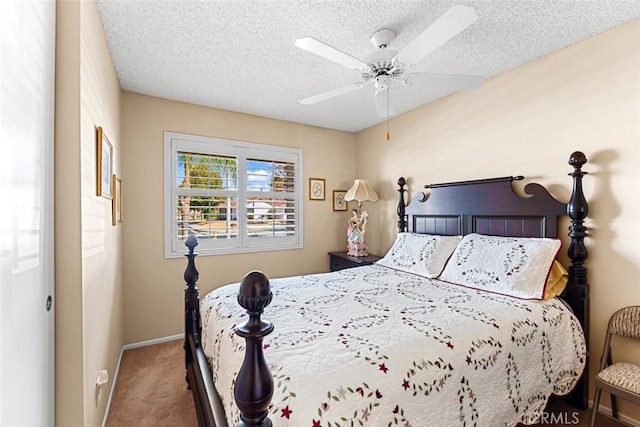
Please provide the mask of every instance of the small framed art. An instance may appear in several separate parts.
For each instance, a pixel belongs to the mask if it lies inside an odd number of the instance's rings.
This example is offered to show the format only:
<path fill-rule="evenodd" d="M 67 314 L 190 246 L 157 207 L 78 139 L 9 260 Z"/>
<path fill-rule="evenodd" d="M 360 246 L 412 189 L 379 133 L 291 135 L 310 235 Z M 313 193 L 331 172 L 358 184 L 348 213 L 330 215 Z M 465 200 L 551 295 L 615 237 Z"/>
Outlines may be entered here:
<path fill-rule="evenodd" d="M 112 225 L 116 225 L 122 223 L 123 205 L 123 194 L 122 179 L 118 178 L 114 173 L 112 176 L 112 187 L 114 192 L 112 200 Z"/>
<path fill-rule="evenodd" d="M 325 179 L 317 178 L 309 178 L 309 200 L 325 200 Z"/>
<path fill-rule="evenodd" d="M 97 127 L 97 195 L 109 198 L 113 197 L 112 179 L 113 171 L 113 148 L 110 142 L 104 133 L 102 127 Z"/>
<path fill-rule="evenodd" d="M 333 211 L 346 211 L 347 209 L 347 202 L 345 199 L 346 191 L 342 190 L 333 190 Z"/>

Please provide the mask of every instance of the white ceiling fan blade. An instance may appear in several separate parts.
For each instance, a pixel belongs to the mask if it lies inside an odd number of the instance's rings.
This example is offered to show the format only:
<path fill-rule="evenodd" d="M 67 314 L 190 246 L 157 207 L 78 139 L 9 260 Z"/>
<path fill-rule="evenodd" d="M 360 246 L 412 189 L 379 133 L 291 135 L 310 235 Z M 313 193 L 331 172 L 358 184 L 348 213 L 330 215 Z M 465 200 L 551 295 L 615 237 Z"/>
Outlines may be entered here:
<path fill-rule="evenodd" d="M 352 91 L 359 89 L 363 87 L 363 83 L 352 83 L 352 84 L 339 88 L 335 89 L 316 95 L 300 100 L 298 101 L 304 105 L 309 105 L 317 103 Z"/>
<path fill-rule="evenodd" d="M 395 62 L 408 66 L 415 64 L 459 33 L 475 22 L 478 18 L 473 8 L 468 6 L 455 5 L 446 12 L 399 53 L 394 59 Z"/>
<path fill-rule="evenodd" d="M 375 99 L 377 114 L 378 117 L 389 117 L 393 115 L 393 110 L 390 103 L 390 90 L 391 89 L 387 88 L 376 91 L 375 95 Z"/>
<path fill-rule="evenodd" d="M 295 45 L 298 47 L 325 58 L 344 66 L 357 70 L 363 70 L 368 68 L 367 64 L 360 60 L 318 40 L 311 37 L 303 37 L 295 41 Z"/>
<path fill-rule="evenodd" d="M 484 79 L 482 76 L 466 75 L 440 74 L 426 73 L 411 73 L 404 79 L 404 83 L 409 86 L 417 83 L 434 87 L 443 87 L 448 89 L 463 90 L 471 90 L 477 88 L 483 83 Z"/>

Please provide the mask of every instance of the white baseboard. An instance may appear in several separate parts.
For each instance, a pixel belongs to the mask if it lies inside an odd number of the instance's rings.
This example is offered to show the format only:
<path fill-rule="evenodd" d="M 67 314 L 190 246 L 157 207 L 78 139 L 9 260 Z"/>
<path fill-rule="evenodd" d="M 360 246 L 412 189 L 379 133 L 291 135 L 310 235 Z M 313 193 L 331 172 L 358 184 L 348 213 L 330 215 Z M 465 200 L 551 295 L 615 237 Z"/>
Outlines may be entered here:
<path fill-rule="evenodd" d="M 129 344 L 123 346 L 123 350 L 128 350 L 148 346 L 172 341 L 180 339 L 184 339 L 184 333 L 160 338 L 140 342 Z"/>
<path fill-rule="evenodd" d="M 632 426 L 636 427 L 640 427 L 640 421 L 625 415 L 619 412 L 618 414 L 620 420 Z M 612 412 L 610 407 L 606 406 L 601 403 L 600 406 L 599 411 L 605 413 L 610 416 L 612 416 Z M 593 405 L 593 401 L 589 399 L 589 410 L 592 410 Z M 618 401 L 622 400 L 619 397 Z"/>
<path fill-rule="evenodd" d="M 113 378 L 113 382 L 111 388 L 107 402 L 104 416 L 103 418 L 102 427 L 106 427 L 106 425 L 111 403 L 115 388 L 124 351 L 128 350 L 172 341 L 180 339 L 184 339 L 184 334 L 176 334 L 178 335 L 169 336 L 145 341 L 124 345 L 121 349 L 116 368 Z"/>

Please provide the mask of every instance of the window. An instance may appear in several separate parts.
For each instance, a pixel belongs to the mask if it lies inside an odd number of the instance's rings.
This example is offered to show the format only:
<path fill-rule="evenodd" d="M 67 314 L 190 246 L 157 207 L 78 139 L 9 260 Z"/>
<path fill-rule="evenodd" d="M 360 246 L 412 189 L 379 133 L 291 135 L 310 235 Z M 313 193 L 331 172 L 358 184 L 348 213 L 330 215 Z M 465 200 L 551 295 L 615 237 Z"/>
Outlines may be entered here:
<path fill-rule="evenodd" d="M 199 243 L 197 252 L 202 255 L 302 248 L 302 150 L 282 147 L 165 132 L 165 257 L 182 256 L 187 250 L 183 243 L 188 235 L 197 235 Z"/>

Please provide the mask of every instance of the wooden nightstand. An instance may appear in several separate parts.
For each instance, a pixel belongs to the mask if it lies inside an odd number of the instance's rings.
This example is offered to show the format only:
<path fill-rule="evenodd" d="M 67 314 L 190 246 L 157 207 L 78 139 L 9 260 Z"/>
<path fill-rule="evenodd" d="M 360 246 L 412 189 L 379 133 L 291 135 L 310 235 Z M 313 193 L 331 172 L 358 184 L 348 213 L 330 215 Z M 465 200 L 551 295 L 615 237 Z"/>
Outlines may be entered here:
<path fill-rule="evenodd" d="M 336 271 L 344 269 L 367 265 L 373 264 L 373 263 L 382 258 L 383 257 L 371 254 L 365 257 L 355 257 L 347 255 L 346 251 L 342 252 L 329 252 L 330 260 L 330 271 Z"/>

